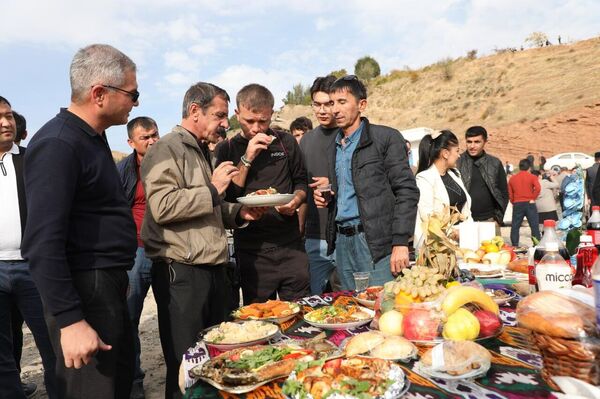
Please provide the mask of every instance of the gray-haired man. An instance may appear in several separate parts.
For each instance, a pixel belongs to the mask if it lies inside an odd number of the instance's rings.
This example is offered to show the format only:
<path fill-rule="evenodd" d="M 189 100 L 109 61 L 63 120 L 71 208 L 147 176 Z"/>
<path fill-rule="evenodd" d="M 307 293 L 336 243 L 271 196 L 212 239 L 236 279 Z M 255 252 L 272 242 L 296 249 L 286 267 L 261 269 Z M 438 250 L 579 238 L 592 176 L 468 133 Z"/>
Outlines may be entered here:
<path fill-rule="evenodd" d="M 71 104 L 43 126 L 31 140 L 25 159 L 25 183 L 30 223 L 26 227 L 23 243 L 24 256 L 30 261 L 30 270 L 44 303 L 48 328 L 57 357 L 57 373 L 60 398 L 129 398 L 134 368 L 133 343 L 126 301 L 128 279 L 126 270 L 132 266 L 136 250 L 135 225 L 106 138 L 105 129 L 114 125 L 125 124 L 132 107 L 138 105 L 136 66 L 129 57 L 111 46 L 95 44 L 77 51 L 71 65 Z"/>

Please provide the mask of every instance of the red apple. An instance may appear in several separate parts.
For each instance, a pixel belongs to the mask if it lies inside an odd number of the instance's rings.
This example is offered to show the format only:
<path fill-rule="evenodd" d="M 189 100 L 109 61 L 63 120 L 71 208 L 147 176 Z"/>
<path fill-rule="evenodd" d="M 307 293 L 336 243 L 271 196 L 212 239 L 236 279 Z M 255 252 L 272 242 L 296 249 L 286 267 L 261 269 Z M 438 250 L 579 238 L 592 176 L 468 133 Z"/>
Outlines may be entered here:
<path fill-rule="evenodd" d="M 490 311 L 484 310 L 478 310 L 472 313 L 479 319 L 480 326 L 480 330 L 479 337 L 486 337 L 493 336 L 501 328 L 502 324 L 498 316 Z"/>

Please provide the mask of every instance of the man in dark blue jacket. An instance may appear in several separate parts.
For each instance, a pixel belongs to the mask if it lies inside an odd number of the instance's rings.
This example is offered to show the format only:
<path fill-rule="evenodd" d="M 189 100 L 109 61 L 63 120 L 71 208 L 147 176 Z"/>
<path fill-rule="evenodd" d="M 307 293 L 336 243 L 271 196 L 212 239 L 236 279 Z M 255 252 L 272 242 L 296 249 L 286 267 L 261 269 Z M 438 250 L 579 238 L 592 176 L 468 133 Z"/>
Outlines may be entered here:
<path fill-rule="evenodd" d="M 329 173 L 335 197 L 329 204 L 329 215 L 327 236 L 330 252 L 336 249 L 336 265 L 343 289 L 355 289 L 353 272 L 370 272 L 370 285 L 380 285 L 393 279 L 401 270 L 409 265 L 408 242 L 414 231 L 419 191 L 408 162 L 406 142 L 398 131 L 388 127 L 370 124 L 366 118 L 360 117 L 367 107 L 367 94 L 365 86 L 355 75 L 349 75 L 334 81 L 330 90 L 333 111 L 339 131 L 335 140 L 328 147 Z M 317 207 L 328 206 L 320 192 L 316 189 L 313 193 Z"/>
<path fill-rule="evenodd" d="M 136 362 L 134 380 L 130 399 L 144 399 L 143 381 L 145 374 L 140 365 L 140 344 L 138 327 L 144 301 L 152 281 L 151 277 L 152 261 L 146 257 L 143 242 L 140 237 L 141 227 L 146 207 L 145 195 L 140 175 L 140 167 L 142 159 L 150 148 L 159 138 L 159 134 L 157 124 L 152 118 L 143 116 L 130 120 L 127 125 L 128 143 L 133 152 L 116 165 L 118 170 L 127 200 L 131 208 L 133 217 L 136 225 L 138 246 L 134 263 L 132 269 L 128 271 L 129 287 L 127 299 L 128 307 L 135 347 Z"/>
<path fill-rule="evenodd" d="M 128 277 L 126 272 L 132 265 L 136 251 L 135 226 L 106 138 L 105 129 L 115 125 L 125 124 L 133 107 L 138 105 L 138 96 L 135 63 L 123 53 L 109 45 L 95 44 L 81 49 L 75 55 L 70 67 L 71 103 L 37 132 L 29 144 L 25 159 L 25 184 L 28 218 L 36 222 L 27 224 L 23 241 L 23 255 L 30 263 L 30 272 L 43 300 L 48 328 L 57 359 L 56 371 L 60 398 L 129 398 L 134 370 L 133 342 L 126 300 Z"/>

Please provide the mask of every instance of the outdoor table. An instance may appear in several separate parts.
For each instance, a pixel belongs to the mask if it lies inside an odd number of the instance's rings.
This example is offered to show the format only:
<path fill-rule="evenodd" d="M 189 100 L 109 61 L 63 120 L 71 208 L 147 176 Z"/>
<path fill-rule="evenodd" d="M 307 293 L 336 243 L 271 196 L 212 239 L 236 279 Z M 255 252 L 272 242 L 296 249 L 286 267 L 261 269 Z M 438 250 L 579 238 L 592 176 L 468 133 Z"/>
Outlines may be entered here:
<path fill-rule="evenodd" d="M 461 398 L 477 399 L 488 398 L 492 399 L 543 398 L 551 397 L 552 390 L 541 377 L 542 358 L 533 345 L 528 332 L 516 326 L 515 306 L 520 296 L 500 307 L 500 315 L 504 325 L 503 331 L 498 337 L 485 340 L 480 343 L 492 353 L 492 366 L 486 375 L 475 380 L 461 380 L 447 381 L 427 377 L 412 371 L 413 360 L 409 363 L 399 363 L 410 380 L 411 386 L 404 398 L 418 399 Z M 352 292 L 343 291 L 307 297 L 297 301 L 303 307 L 303 311 L 296 318 L 284 323 L 280 326 L 284 337 L 295 339 L 309 339 L 323 331 L 312 326 L 303 321 L 302 314 L 323 306 L 334 304 L 345 304 L 353 301 Z M 287 397 L 280 391 L 285 378 L 272 382 L 244 395 L 235 395 L 220 391 L 202 381 L 194 381 L 187 377 L 185 398 L 216 398 L 283 399 Z M 196 365 L 201 363 L 210 354 L 203 342 L 198 342 L 194 348 L 190 348 L 184 356 L 182 367 L 186 372 Z M 325 331 L 329 340 L 338 346 L 346 337 L 369 330 L 368 325 L 354 329 L 337 331 Z M 419 346 L 419 358 L 428 348 Z"/>

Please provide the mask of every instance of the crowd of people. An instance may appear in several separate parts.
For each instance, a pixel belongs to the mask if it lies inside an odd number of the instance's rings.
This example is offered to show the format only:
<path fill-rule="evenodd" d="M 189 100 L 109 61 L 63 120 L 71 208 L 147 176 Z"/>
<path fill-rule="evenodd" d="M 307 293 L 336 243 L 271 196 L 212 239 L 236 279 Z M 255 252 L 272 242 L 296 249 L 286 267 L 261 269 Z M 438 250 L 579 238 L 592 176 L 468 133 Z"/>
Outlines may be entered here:
<path fill-rule="evenodd" d="M 8 100 L 0 96 L 0 194 L 6 210 L 0 218 L 6 228 L 0 238 L 1 327 L 0 336 L 0 398 L 26 398 L 32 387 L 20 380 L 19 334 L 24 319 L 32 332 L 43 361 L 48 398 L 144 398 L 138 327 L 145 297 L 152 286 L 158 312 L 159 335 L 166 366 L 165 399 L 182 397 L 177 380 L 183 353 L 196 342 L 198 331 L 226 320 L 242 300 L 245 304 L 277 298 L 291 300 L 333 289 L 354 290 L 353 272 L 370 272 L 370 285 L 379 285 L 391 280 L 410 264 L 411 247 L 418 247 L 422 220 L 448 205 L 456 207 L 467 220 L 494 222 L 499 230 L 509 199 L 513 205 L 513 230 L 525 215 L 531 224 L 539 217 L 554 217 L 557 211 L 546 207 L 548 192 L 557 189 L 556 182 L 541 183 L 530 171 L 528 161 L 520 161 L 520 172 L 508 181 L 502 161 L 485 151 L 489 133 L 479 125 L 465 131 L 466 151 L 460 154 L 458 137 L 448 129 L 426 135 L 418 146 L 419 161 L 415 176 L 409 160 L 410 145 L 396 129 L 371 123 L 363 116 L 368 104 L 366 87 L 355 75 L 316 77 L 310 91 L 316 127 L 306 118 L 294 120 L 288 134 L 271 127 L 274 99 L 268 88 L 258 84 L 246 84 L 235 96 L 235 112 L 242 131 L 227 139 L 225 133 L 229 126 L 229 93 L 213 84 L 198 81 L 184 93 L 181 123 L 161 137 L 157 123 L 150 117 L 127 118 L 139 99 L 135 62 L 112 46 L 95 44 L 77 51 L 70 67 L 71 102 L 32 137 L 27 149 L 19 146 L 17 116 Z M 115 166 L 105 134 L 107 127 L 125 124 L 132 153 Z M 247 207 L 236 199 L 266 188 L 293 195 L 290 202 L 273 207 Z M 231 261 L 227 236 L 232 229 L 235 261 Z M 518 245 L 518 231 L 510 235 L 514 245 Z"/>

